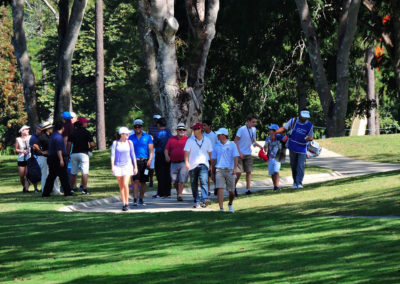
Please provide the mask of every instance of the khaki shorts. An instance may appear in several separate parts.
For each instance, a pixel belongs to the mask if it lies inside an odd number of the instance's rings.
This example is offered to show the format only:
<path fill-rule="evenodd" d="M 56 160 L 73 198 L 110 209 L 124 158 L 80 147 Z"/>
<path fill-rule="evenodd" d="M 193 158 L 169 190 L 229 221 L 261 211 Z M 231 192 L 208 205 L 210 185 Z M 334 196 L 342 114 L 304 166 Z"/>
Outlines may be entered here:
<path fill-rule="evenodd" d="M 240 173 L 245 172 L 252 172 L 253 170 L 253 157 L 250 155 L 244 155 L 243 159 L 242 160 L 239 156 L 236 172 Z"/>
<path fill-rule="evenodd" d="M 225 188 L 225 184 L 226 186 L 227 191 L 234 191 L 236 175 L 232 174 L 233 169 L 218 169 L 217 167 L 216 172 L 215 178 L 216 180 L 216 188 Z"/>
<path fill-rule="evenodd" d="M 71 174 L 75 175 L 78 174 L 78 173 L 80 170 L 82 174 L 89 174 L 89 155 L 85 153 L 74 153 L 70 155 L 71 169 Z"/>

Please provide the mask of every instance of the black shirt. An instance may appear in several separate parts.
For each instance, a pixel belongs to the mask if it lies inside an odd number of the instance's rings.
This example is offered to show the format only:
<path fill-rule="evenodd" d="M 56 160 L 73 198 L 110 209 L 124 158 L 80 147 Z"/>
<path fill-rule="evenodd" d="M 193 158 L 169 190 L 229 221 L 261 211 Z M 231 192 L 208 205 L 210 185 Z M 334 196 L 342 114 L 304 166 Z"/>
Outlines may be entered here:
<path fill-rule="evenodd" d="M 42 151 L 47 151 L 49 148 L 49 138 L 50 138 L 46 133 L 42 133 L 39 137 L 38 139 L 38 143 L 37 143 Z M 45 156 L 47 156 L 46 154 Z"/>
<path fill-rule="evenodd" d="M 89 150 L 89 143 L 94 141 L 92 135 L 86 128 L 82 127 L 78 127 L 73 130 L 72 134 L 68 137 L 68 142 L 71 142 L 73 145 L 72 149 L 72 153 L 87 153 Z"/>

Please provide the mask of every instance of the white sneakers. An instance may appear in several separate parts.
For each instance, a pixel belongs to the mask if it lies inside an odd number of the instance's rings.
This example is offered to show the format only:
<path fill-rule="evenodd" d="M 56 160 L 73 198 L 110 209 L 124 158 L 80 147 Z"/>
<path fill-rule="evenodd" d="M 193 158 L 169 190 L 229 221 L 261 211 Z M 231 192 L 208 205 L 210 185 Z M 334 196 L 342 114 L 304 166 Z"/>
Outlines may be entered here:
<path fill-rule="evenodd" d="M 233 205 L 229 205 L 228 203 L 228 208 L 229 212 L 234 213 L 234 210 Z"/>
<path fill-rule="evenodd" d="M 298 189 L 297 184 L 293 184 L 292 187 L 292 189 L 297 189 L 297 187 Z"/>
<path fill-rule="evenodd" d="M 300 185 L 294 184 L 292 185 L 292 189 L 302 189 L 303 187 L 303 185 L 299 184 Z"/>
<path fill-rule="evenodd" d="M 303 187 L 304 186 L 300 184 L 298 185 L 297 186 L 298 189 L 302 189 Z"/>

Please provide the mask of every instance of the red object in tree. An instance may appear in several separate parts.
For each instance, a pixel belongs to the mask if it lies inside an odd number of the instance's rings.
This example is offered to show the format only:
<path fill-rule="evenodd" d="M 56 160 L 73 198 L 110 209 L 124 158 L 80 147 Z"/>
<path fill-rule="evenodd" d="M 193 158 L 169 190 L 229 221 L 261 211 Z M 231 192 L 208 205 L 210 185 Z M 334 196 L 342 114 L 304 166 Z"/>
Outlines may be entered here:
<path fill-rule="evenodd" d="M 381 61 L 383 57 L 384 52 L 384 48 L 382 46 L 378 46 L 377 48 L 376 46 L 375 53 L 375 57 L 378 64 L 377 69 L 378 72 L 379 70 L 379 64 Z"/>
<path fill-rule="evenodd" d="M 268 157 L 263 150 L 264 149 L 261 149 L 258 154 L 258 157 L 266 162 L 269 160 Z"/>
<path fill-rule="evenodd" d="M 385 25 L 389 24 L 391 19 L 390 16 L 391 15 L 385 15 L 387 16 L 383 17 L 382 21 L 383 25 Z"/>

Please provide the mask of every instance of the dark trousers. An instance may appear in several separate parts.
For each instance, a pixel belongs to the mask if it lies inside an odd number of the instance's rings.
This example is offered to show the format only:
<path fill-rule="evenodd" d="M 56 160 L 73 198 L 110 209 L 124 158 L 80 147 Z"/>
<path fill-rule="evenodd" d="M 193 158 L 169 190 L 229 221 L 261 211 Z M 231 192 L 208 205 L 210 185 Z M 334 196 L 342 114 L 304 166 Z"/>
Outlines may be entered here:
<path fill-rule="evenodd" d="M 158 187 L 157 194 L 160 196 L 170 196 L 171 194 L 171 186 L 170 167 L 170 163 L 165 161 L 165 156 L 163 152 L 158 152 L 156 153 L 155 162 L 155 171 L 158 182 Z"/>
<path fill-rule="evenodd" d="M 68 165 L 64 158 L 64 167 L 60 167 L 60 162 L 58 156 L 49 156 L 47 160 L 49 170 L 49 174 L 46 180 L 45 185 L 43 191 L 43 196 L 49 196 L 53 188 L 54 182 L 57 176 L 59 177 L 62 186 L 64 191 L 64 195 L 69 195 L 71 192 L 70 184 L 69 183 L 67 169 Z"/>

